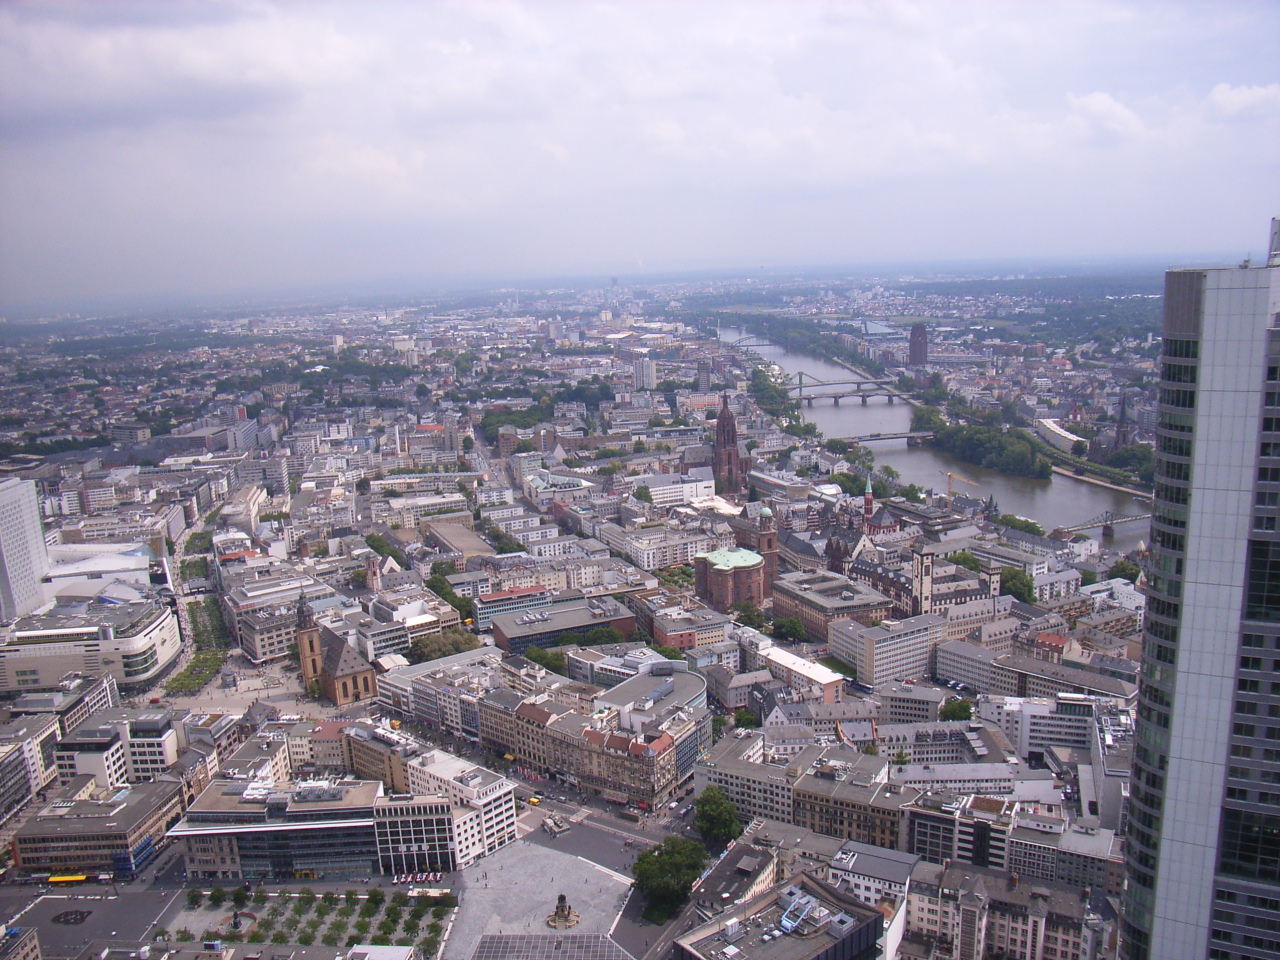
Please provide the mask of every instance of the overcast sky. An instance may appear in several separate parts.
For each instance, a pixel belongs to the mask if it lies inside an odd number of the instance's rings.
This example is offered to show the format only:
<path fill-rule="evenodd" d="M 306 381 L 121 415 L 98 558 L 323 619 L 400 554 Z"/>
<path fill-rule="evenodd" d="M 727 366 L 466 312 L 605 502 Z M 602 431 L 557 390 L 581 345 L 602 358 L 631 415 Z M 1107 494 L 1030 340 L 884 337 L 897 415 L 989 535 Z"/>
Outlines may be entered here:
<path fill-rule="evenodd" d="M 655 271 L 1018 257 L 1123 258 L 1263 254 L 1269 217 L 1280 214 L 1280 4 L 1274 3 L 989 3 L 337 3 L 0 3 L 0 307 L 187 297 L 472 277 L 524 278 L 553 273 L 638 275 Z"/>

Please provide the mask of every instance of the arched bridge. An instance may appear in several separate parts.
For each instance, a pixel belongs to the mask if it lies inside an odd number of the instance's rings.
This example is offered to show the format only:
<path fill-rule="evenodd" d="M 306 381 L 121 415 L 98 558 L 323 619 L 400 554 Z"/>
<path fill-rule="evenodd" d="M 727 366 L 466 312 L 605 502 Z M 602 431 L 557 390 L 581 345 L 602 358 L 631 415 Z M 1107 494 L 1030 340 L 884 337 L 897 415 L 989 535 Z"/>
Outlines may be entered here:
<path fill-rule="evenodd" d="M 1124 523 L 1151 520 L 1151 513 L 1133 514 L 1121 514 L 1111 511 L 1107 511 L 1081 523 L 1058 528 L 1053 532 L 1058 533 L 1078 533 L 1087 530 L 1101 528 L 1104 537 L 1112 536 L 1116 525 Z"/>
<path fill-rule="evenodd" d="M 730 345 L 736 347 L 765 347 L 776 346 L 773 343 L 763 338 L 752 335 L 748 335 L 731 342 Z"/>
<path fill-rule="evenodd" d="M 892 379 L 870 379 L 862 378 L 834 381 L 826 381 L 800 371 L 792 379 L 786 390 L 794 399 L 812 404 L 815 399 L 831 399 L 837 406 L 842 399 L 857 397 L 865 404 L 870 397 L 885 397 L 889 403 L 903 396 L 893 385 L 897 382 Z"/>

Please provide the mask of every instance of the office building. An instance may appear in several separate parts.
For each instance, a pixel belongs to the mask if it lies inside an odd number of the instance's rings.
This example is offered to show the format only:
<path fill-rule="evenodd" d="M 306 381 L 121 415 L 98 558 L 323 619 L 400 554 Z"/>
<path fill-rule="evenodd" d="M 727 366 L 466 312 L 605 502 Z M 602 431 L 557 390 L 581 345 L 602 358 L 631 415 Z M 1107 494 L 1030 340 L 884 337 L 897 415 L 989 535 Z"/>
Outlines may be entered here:
<path fill-rule="evenodd" d="M 871 686 L 890 680 L 923 679 L 931 674 L 934 650 L 946 637 L 947 617 L 936 614 L 925 614 L 901 620 L 885 620 L 875 626 L 864 626 L 856 620 L 837 621 L 829 626 L 830 648 L 833 655 L 856 670 L 856 675 L 860 683 Z"/>
<path fill-rule="evenodd" d="M 42 603 L 41 580 L 48 567 L 48 562 L 35 482 L 9 478 L 0 481 L 0 621 L 11 620 L 34 611 Z"/>
<path fill-rule="evenodd" d="M 1280 892 L 1280 695 L 1275 670 L 1280 644 L 1280 405 L 1280 222 L 1273 219 L 1266 267 L 1171 270 L 1166 274 L 1147 608 L 1128 826 L 1123 954 L 1130 959 L 1280 957 L 1280 937 L 1274 931 Z"/>
<path fill-rule="evenodd" d="M 891 617 L 893 605 L 890 599 L 870 587 L 841 575 L 819 570 L 783 574 L 773 584 L 774 616 L 798 618 L 804 625 L 809 639 L 816 643 L 828 643 L 830 639 L 829 626 L 837 620 L 852 619 L 866 627 Z"/>
<path fill-rule="evenodd" d="M 883 914 L 821 880 L 808 871 L 743 902 L 730 918 L 719 916 L 676 937 L 672 949 L 673 960 L 712 960 L 742 958 L 749 960 L 872 960 L 882 956 L 879 941 L 885 921 Z"/>
<path fill-rule="evenodd" d="M 459 849 L 476 849 L 474 838 L 460 834 L 479 830 L 474 811 L 458 811 L 442 796 L 385 795 L 382 783 L 369 781 L 235 782 L 212 782 L 168 835 L 181 844 L 189 877 L 202 879 L 273 880 L 344 879 L 429 870 L 452 871 L 470 864 L 459 857 Z"/>
<path fill-rule="evenodd" d="M 177 782 L 153 782 L 120 789 L 111 786 L 98 800 L 80 792 L 70 797 L 55 798 L 38 808 L 15 832 L 12 843 L 15 867 L 22 875 L 102 876 L 132 878 L 155 859 L 161 848 L 166 829 L 181 814 L 182 790 Z"/>
<path fill-rule="evenodd" d="M 913 366 L 922 366 L 928 363 L 928 351 L 929 343 L 927 327 L 922 323 L 914 323 L 910 330 L 908 352 L 908 365 Z"/>

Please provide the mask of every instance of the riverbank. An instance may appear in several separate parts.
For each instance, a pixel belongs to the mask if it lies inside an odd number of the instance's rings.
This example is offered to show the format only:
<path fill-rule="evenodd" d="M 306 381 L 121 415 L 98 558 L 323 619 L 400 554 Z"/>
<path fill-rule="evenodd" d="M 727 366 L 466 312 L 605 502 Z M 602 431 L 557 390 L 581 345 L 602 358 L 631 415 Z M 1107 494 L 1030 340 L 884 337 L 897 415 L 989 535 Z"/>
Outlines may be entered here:
<path fill-rule="evenodd" d="M 1151 493 L 1141 490 L 1110 483 L 1095 477 L 1081 474 L 1077 474 L 1073 471 L 1057 466 L 1052 466 L 1051 469 L 1053 473 L 1086 483 L 1105 488 L 1114 491 L 1133 495 L 1135 499 L 1140 499 L 1147 502 L 1151 502 L 1153 498 Z"/>

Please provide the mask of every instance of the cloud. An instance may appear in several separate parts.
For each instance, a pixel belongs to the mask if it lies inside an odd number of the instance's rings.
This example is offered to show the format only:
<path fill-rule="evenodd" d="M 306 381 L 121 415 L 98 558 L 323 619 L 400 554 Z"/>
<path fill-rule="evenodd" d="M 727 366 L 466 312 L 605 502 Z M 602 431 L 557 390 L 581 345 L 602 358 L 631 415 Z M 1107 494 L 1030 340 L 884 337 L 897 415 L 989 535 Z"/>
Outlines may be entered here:
<path fill-rule="evenodd" d="M 1275 83 L 1264 86 L 1244 86 L 1236 87 L 1226 83 L 1219 83 L 1210 91 L 1208 99 L 1211 105 L 1227 117 L 1268 115 L 1274 118 L 1280 111 L 1280 83 Z"/>
<path fill-rule="evenodd" d="M 1084 3 L 1053 6 L 886 2 L 849 4 L 273 3 L 164 3 L 0 4 L 0 278 L 8 303 L 226 292 L 396 278 L 622 269 L 640 260 L 654 269 L 939 257 L 1103 255 L 1232 249 L 1261 231 L 1258 198 L 1279 207 L 1280 14 L 1273 5 Z"/>

